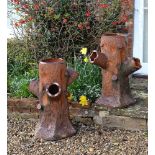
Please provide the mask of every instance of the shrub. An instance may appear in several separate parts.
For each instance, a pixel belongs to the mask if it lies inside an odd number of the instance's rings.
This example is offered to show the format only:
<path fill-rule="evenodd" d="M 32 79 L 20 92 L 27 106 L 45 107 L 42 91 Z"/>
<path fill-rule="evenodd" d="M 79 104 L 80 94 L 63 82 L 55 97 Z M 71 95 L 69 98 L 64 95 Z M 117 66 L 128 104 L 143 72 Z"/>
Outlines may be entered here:
<path fill-rule="evenodd" d="M 29 70 L 29 68 L 33 68 L 33 66 L 36 66 L 36 62 L 32 59 L 31 58 L 31 53 L 27 50 L 26 43 L 25 44 L 24 40 L 19 40 L 15 38 L 16 39 L 8 39 L 7 46 L 7 59 L 8 75 L 11 76 L 20 75 L 26 73 L 24 72 Z"/>
<path fill-rule="evenodd" d="M 19 15 L 20 19 L 14 22 L 14 26 L 20 33 L 20 37 L 26 38 L 29 50 L 33 53 L 32 57 L 38 61 L 40 58 L 47 57 L 62 57 L 67 59 L 78 55 L 79 51 L 83 46 L 92 49 L 96 48 L 98 45 L 98 39 L 100 38 L 101 34 L 108 31 L 112 32 L 116 30 L 116 25 L 112 23 L 118 20 L 120 12 L 120 0 L 114 0 L 110 3 L 108 0 L 104 0 L 96 1 L 92 0 L 88 2 L 85 0 L 77 0 L 73 1 L 69 0 L 51 0 L 53 1 L 45 0 L 26 0 L 11 0 L 11 5 L 14 10 L 16 10 L 16 14 Z"/>
<path fill-rule="evenodd" d="M 28 85 L 31 79 L 32 79 L 38 76 L 38 70 L 37 63 L 32 59 L 31 58 L 31 53 L 27 50 L 26 45 L 24 40 L 19 40 L 15 38 L 16 39 L 8 39 L 7 46 L 7 66 L 8 70 L 7 79 L 7 88 L 8 96 L 11 97 L 28 97 L 32 96 L 30 92 L 28 90 Z"/>

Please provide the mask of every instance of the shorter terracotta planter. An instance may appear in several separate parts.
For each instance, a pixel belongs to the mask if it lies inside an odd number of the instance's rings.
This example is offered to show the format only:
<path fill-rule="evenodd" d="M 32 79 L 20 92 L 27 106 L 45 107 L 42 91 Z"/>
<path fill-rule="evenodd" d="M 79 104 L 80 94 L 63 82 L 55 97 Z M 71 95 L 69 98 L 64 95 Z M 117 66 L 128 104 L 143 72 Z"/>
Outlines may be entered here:
<path fill-rule="evenodd" d="M 64 60 L 60 58 L 59 59 L 55 59 L 51 58 L 52 59 L 48 59 L 40 61 L 39 66 L 39 80 L 33 80 L 30 84 L 29 88 L 31 92 L 39 98 L 39 103 L 37 107 L 40 111 L 40 120 L 36 128 L 35 135 L 38 138 L 46 140 L 56 140 L 68 137 L 74 135 L 76 132 L 69 119 L 69 105 L 67 101 L 67 86 L 73 82 L 78 76 L 78 73 L 71 69 L 67 69 L 66 64 Z"/>

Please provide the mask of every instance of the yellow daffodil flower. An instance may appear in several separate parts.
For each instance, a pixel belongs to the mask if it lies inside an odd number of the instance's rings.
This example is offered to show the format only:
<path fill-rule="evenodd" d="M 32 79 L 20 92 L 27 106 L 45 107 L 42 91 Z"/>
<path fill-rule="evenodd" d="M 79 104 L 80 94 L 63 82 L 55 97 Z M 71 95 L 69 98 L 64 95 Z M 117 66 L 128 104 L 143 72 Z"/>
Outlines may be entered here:
<path fill-rule="evenodd" d="M 84 60 L 84 62 L 88 62 L 89 61 L 87 57 L 85 57 Z"/>
<path fill-rule="evenodd" d="M 83 107 L 84 106 L 88 105 L 88 101 L 86 96 L 80 96 L 80 97 L 79 101 L 80 99 L 79 105 L 80 103 Z"/>
<path fill-rule="evenodd" d="M 87 48 L 82 48 L 80 51 L 81 54 L 86 55 L 87 53 Z"/>

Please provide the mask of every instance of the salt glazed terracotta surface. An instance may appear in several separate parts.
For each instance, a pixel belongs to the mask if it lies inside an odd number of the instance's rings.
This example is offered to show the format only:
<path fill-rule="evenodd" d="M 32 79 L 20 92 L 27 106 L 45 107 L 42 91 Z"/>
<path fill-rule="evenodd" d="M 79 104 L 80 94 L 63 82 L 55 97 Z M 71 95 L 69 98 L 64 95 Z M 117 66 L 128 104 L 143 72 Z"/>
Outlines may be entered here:
<path fill-rule="evenodd" d="M 131 54 L 131 49 L 132 48 L 128 47 L 132 45 L 128 44 L 128 37 L 124 35 L 120 34 L 106 33 L 108 34 L 103 34 L 101 38 L 100 47 L 101 51 L 93 51 L 90 56 L 90 62 L 97 65 L 102 68 L 102 93 L 101 97 L 97 99 L 96 104 L 102 105 L 111 108 L 117 108 L 126 107 L 136 102 L 131 95 L 131 92 L 129 84 L 129 75 L 134 72 L 141 68 L 140 60 L 138 58 L 134 58 L 130 56 Z"/>
<path fill-rule="evenodd" d="M 40 61 L 39 66 L 39 80 L 32 80 L 29 86 L 29 90 L 35 95 L 38 96 L 39 100 L 39 104 L 38 104 L 37 108 L 40 109 L 40 120 L 38 124 L 35 132 L 35 136 L 38 138 L 46 140 L 56 140 L 68 137 L 74 135 L 76 132 L 69 119 L 69 104 L 67 101 L 67 86 L 73 82 L 78 76 L 78 73 L 71 69 L 67 69 L 66 64 L 64 60 L 60 58 L 58 59 L 50 58 L 52 59 L 48 59 Z"/>

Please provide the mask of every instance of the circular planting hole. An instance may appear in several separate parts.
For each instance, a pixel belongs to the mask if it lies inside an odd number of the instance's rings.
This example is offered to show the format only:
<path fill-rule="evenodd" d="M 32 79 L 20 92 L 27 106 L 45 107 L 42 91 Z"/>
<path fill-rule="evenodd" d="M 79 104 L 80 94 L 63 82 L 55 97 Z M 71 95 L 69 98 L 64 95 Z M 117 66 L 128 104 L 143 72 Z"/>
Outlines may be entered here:
<path fill-rule="evenodd" d="M 92 62 L 93 63 L 97 57 L 98 56 L 97 52 L 93 52 L 90 56 L 90 62 Z"/>
<path fill-rule="evenodd" d="M 59 84 L 58 83 L 54 83 L 52 84 L 48 87 L 46 91 L 47 91 L 48 95 L 52 97 L 55 97 L 59 95 L 61 90 Z"/>

